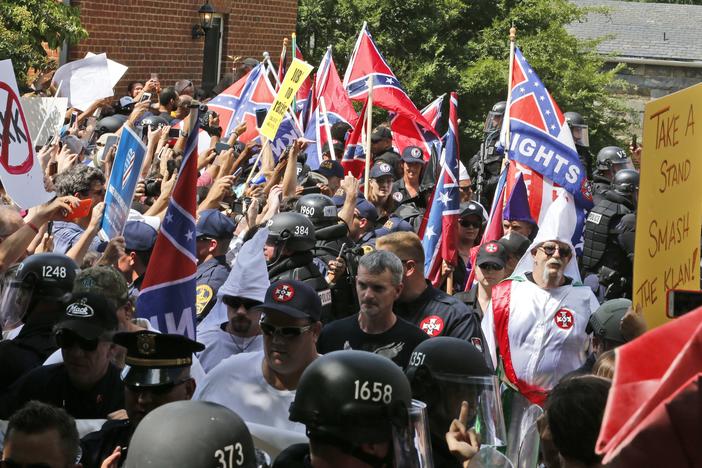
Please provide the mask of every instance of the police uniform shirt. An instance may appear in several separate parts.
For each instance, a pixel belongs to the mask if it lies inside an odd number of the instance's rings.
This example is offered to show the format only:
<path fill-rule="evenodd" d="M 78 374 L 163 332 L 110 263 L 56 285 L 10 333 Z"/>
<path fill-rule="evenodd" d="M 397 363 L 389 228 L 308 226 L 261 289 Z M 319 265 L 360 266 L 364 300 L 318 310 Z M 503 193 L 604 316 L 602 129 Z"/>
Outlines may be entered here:
<path fill-rule="evenodd" d="M 196 279 L 196 307 L 198 317 L 209 311 L 216 301 L 217 292 L 229 275 L 231 268 L 226 262 L 225 256 L 218 256 L 203 262 L 197 266 Z"/>
<path fill-rule="evenodd" d="M 84 468 L 100 468 L 103 461 L 113 453 L 115 448 L 119 446 L 128 449 L 129 443 L 134 430 L 129 420 L 110 420 L 103 425 L 100 430 L 88 434 L 80 440 L 82 455 L 80 462 Z M 123 452 L 121 457 L 117 462 L 117 467 L 122 466 L 126 457 L 126 452 Z"/>
<path fill-rule="evenodd" d="M 450 336 L 470 341 L 485 354 L 487 350 L 480 325 L 479 317 L 468 309 L 464 304 L 454 297 L 448 295 L 427 282 L 427 287 L 422 294 L 412 301 L 403 303 L 395 302 L 394 309 L 395 313 L 404 319 L 417 326 L 430 337 L 441 336 Z"/>
<path fill-rule="evenodd" d="M 67 372 L 63 364 L 38 367 L 25 375 L 10 388 L 7 395 L 3 395 L 0 399 L 0 417 L 5 419 L 29 401 L 36 400 L 63 408 L 75 419 L 106 419 L 110 413 L 124 408 L 124 392 L 119 369 L 112 364 L 109 364 L 106 374 L 88 391 L 78 389 L 70 382 Z"/>
<path fill-rule="evenodd" d="M 423 333 L 420 329 L 408 322 L 398 317 L 395 324 L 389 329 L 382 333 L 374 334 L 365 333 L 360 327 L 358 321 L 358 314 L 332 322 L 324 326 L 317 344 L 318 350 L 322 355 L 333 351 L 351 349 L 372 352 L 388 358 L 404 369 L 408 364 L 411 353 L 418 344 L 428 338 L 427 334 Z"/>

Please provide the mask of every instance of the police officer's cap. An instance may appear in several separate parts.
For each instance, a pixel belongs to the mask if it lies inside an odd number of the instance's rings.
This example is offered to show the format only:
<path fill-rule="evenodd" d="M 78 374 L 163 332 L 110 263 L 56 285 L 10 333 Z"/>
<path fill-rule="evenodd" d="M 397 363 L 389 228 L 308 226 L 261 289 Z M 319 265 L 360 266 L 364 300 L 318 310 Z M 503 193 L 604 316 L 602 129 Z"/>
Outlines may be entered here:
<path fill-rule="evenodd" d="M 151 251 L 155 244 L 157 237 L 157 231 L 147 223 L 139 221 L 128 221 L 125 225 L 123 233 L 125 240 L 125 247 L 126 251 L 137 251 L 146 252 Z"/>
<path fill-rule="evenodd" d="M 216 466 L 233 466 L 245 468 L 257 468 L 255 449 L 251 435 L 246 425 L 238 415 L 226 407 L 210 402 L 185 400 L 169 403 L 161 406 L 148 413 L 136 428 L 130 442 L 127 458 L 124 465 L 127 468 L 170 468 L 177 467 L 200 468 L 210 468 Z"/>
<path fill-rule="evenodd" d="M 228 217 L 218 210 L 214 209 L 210 209 L 201 211 L 196 227 L 196 237 L 207 237 L 215 239 L 223 239 L 232 238 L 236 226 L 233 220 Z"/>
<path fill-rule="evenodd" d="M 591 315 L 586 328 L 586 333 L 591 333 L 598 338 L 622 344 L 627 341 L 622 334 L 620 329 L 621 321 L 628 309 L 633 305 L 629 299 L 621 298 L 609 300 L 605 302 Z"/>
<path fill-rule="evenodd" d="M 421 148 L 414 146 L 407 146 L 402 152 L 401 158 L 404 162 L 411 163 L 415 163 L 424 164 L 424 156 Z"/>
<path fill-rule="evenodd" d="M 176 334 L 163 334 L 147 330 L 133 332 L 124 332 L 116 333 L 113 337 L 113 342 L 126 348 L 125 369 L 122 373 L 122 379 L 127 386 L 148 387 L 177 384 L 183 369 L 192 366 L 192 354 L 204 350 L 205 346 L 184 336 Z"/>

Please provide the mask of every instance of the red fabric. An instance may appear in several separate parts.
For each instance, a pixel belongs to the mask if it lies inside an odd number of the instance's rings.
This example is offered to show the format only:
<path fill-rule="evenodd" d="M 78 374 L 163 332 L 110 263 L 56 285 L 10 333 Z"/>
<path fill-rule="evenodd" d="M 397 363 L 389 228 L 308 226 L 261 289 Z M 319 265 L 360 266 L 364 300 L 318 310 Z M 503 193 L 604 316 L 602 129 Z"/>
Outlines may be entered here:
<path fill-rule="evenodd" d="M 546 390 L 538 386 L 530 384 L 518 378 L 514 369 L 511 357 L 511 350 L 508 331 L 510 309 L 512 280 L 504 281 L 493 287 L 492 294 L 492 309 L 493 313 L 496 339 L 499 349 L 499 353 L 502 359 L 505 375 L 508 379 L 530 402 L 543 406 L 547 395 Z"/>
<path fill-rule="evenodd" d="M 597 454 L 605 454 L 605 461 L 612 459 L 621 450 L 630 444 L 651 427 L 661 421 L 661 409 L 686 387 L 702 369 L 702 307 L 661 327 L 652 330 L 635 340 L 617 348 L 615 374 L 596 448 Z"/>

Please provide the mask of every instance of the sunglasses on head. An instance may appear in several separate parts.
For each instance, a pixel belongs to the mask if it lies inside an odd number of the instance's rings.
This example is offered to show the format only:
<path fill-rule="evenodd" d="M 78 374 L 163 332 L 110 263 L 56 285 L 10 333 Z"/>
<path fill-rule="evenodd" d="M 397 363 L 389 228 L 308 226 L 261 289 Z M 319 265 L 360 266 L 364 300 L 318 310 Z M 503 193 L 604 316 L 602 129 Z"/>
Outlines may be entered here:
<path fill-rule="evenodd" d="M 568 257 L 572 254 L 572 250 L 569 246 L 551 245 L 543 245 L 539 247 L 548 257 L 552 256 L 558 251 L 561 257 Z"/>
<path fill-rule="evenodd" d="M 64 330 L 59 330 L 55 336 L 58 347 L 62 349 L 68 349 L 76 346 L 85 351 L 96 351 L 99 341 L 98 339 L 86 339 L 74 333 Z"/>
<path fill-rule="evenodd" d="M 489 263 L 480 264 L 479 267 L 481 270 L 492 271 L 498 271 L 503 269 L 504 267 L 499 265 L 495 263 L 491 263 L 487 262 Z"/>
<path fill-rule="evenodd" d="M 241 306 L 248 310 L 263 303 L 259 301 L 255 300 L 246 298 L 231 296 L 224 296 L 222 300 L 224 304 L 236 310 Z"/>
<path fill-rule="evenodd" d="M 459 224 L 463 227 L 469 228 L 470 227 L 474 228 L 478 228 L 482 227 L 480 222 L 473 221 L 466 219 L 461 219 L 460 221 L 459 219 Z"/>
<path fill-rule="evenodd" d="M 51 468 L 51 465 L 44 463 L 28 463 L 30 464 L 16 462 L 11 459 L 4 459 L 0 461 L 0 468 Z"/>
<path fill-rule="evenodd" d="M 265 322 L 266 321 L 260 321 L 260 327 L 263 334 L 270 337 L 273 336 L 279 336 L 285 338 L 295 338 L 312 329 L 312 325 L 303 326 L 299 327 L 292 326 L 278 327 Z"/>

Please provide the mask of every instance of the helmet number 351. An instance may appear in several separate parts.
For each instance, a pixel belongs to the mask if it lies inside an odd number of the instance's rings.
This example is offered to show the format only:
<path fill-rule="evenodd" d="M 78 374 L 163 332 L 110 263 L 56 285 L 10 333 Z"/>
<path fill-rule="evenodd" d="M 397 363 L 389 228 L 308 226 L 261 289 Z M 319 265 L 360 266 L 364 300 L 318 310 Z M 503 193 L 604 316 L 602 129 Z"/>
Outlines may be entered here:
<path fill-rule="evenodd" d="M 243 445 L 238 442 L 235 444 L 226 446 L 222 449 L 216 450 L 214 454 L 221 468 L 231 468 L 235 466 L 242 466 L 244 463 Z M 236 459 L 233 458 L 236 451 Z"/>
<path fill-rule="evenodd" d="M 356 400 L 379 402 L 382 401 L 383 403 L 388 404 L 392 401 L 392 386 L 388 384 L 384 384 L 380 382 L 373 382 L 354 380 L 355 389 L 354 398 Z"/>

